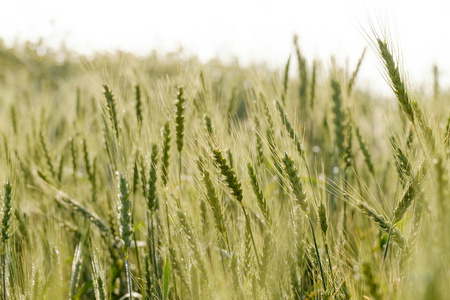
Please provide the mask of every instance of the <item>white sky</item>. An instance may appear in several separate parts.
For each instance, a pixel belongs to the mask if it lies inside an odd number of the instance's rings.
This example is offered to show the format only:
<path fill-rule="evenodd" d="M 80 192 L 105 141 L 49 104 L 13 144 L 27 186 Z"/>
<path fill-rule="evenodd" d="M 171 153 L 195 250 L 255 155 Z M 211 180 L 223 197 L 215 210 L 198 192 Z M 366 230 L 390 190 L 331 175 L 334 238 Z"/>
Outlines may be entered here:
<path fill-rule="evenodd" d="M 84 0 L 75 1 L 59 0 L 0 0 L 0 35 L 8 44 L 16 41 L 31 40 L 35 41 L 42 37 L 48 44 L 55 46 L 64 41 L 69 48 L 85 53 L 100 50 L 122 49 L 143 54 L 154 49 L 162 51 L 176 50 L 181 44 L 189 54 L 197 54 L 203 61 L 217 56 L 226 59 L 233 55 L 238 56 L 241 62 L 266 61 L 273 66 L 282 66 L 292 50 L 292 35 L 297 32 L 303 53 L 310 59 L 319 58 L 328 64 L 330 55 L 335 54 L 340 65 L 345 65 L 347 59 L 353 68 L 367 42 L 361 32 L 361 28 L 369 30 L 369 18 L 376 24 L 388 25 L 395 41 L 399 47 L 409 75 L 417 83 L 427 82 L 426 89 L 430 89 L 432 63 L 439 63 L 441 75 L 441 85 L 445 88 L 450 86 L 450 36 L 446 35 L 450 27 L 450 1 L 438 0 L 417 1 L 409 0 L 380 0 L 376 1 L 362 0 L 279 0 L 275 1 L 261 0 L 231 0 L 225 1 L 203 0 L 130 0 L 126 1 Z M 373 50 L 369 52 L 361 71 L 358 84 L 376 91 L 385 87 Z"/>

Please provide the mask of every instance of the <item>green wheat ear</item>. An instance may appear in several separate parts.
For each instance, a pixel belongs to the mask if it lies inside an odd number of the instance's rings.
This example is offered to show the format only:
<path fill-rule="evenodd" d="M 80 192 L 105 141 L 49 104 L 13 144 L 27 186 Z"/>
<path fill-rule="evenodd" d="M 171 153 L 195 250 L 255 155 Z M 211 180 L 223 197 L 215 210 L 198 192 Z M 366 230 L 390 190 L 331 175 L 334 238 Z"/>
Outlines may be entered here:
<path fill-rule="evenodd" d="M 11 121 L 13 129 L 14 134 L 17 135 L 17 116 L 16 109 L 15 105 L 11 105 L 10 108 Z"/>
<path fill-rule="evenodd" d="M 134 161 L 133 168 L 133 180 L 132 189 L 133 195 L 135 195 L 137 191 L 139 182 L 139 165 L 138 167 L 139 154 L 137 151 L 136 154 Z"/>
<path fill-rule="evenodd" d="M 77 148 L 75 144 L 75 140 L 74 138 L 70 138 L 69 143 L 70 141 L 70 149 L 72 161 L 72 166 L 73 170 L 72 174 L 74 178 L 75 180 L 76 178 L 76 174 L 78 163 L 77 164 L 78 155 Z"/>
<path fill-rule="evenodd" d="M 228 242 L 227 234 L 224 219 L 223 210 L 219 199 L 217 196 L 213 183 L 212 183 L 210 174 L 204 167 L 201 160 L 197 160 L 197 165 L 201 175 L 202 180 L 206 189 L 206 198 L 212 212 L 216 229 L 221 233 L 225 246 L 229 247 Z"/>
<path fill-rule="evenodd" d="M 161 160 L 161 175 L 161 179 L 164 187 L 167 186 L 168 180 L 169 163 L 170 153 L 170 143 L 171 139 L 170 132 L 170 125 L 169 121 L 166 121 L 163 128 L 161 128 L 162 140 L 162 150 L 163 154 Z"/>
<path fill-rule="evenodd" d="M 440 92 L 439 81 L 439 74 L 440 74 L 438 66 L 436 65 L 437 64 L 433 65 L 433 95 L 435 100 L 439 99 Z"/>
<path fill-rule="evenodd" d="M 88 176 L 88 178 L 91 184 L 92 199 L 95 203 L 96 201 L 96 192 L 97 188 L 96 179 L 96 161 L 95 157 L 92 163 L 92 167 L 89 158 L 89 151 L 88 151 L 86 139 L 83 139 L 83 155 L 85 163 L 86 168 L 86 172 Z"/>
<path fill-rule="evenodd" d="M 143 118 L 142 106 L 141 95 L 141 90 L 139 84 L 136 84 L 135 87 L 135 97 L 136 105 L 135 103 L 136 112 L 136 116 L 138 123 L 139 126 L 143 125 L 142 124 Z"/>
<path fill-rule="evenodd" d="M 325 237 L 326 235 L 328 227 L 328 224 L 326 210 L 325 206 L 322 201 L 321 201 L 318 207 L 318 212 L 319 222 L 321 227 L 322 233 L 323 233 Z"/>
<path fill-rule="evenodd" d="M 2 245 L 1 250 L 2 258 L 2 268 L 3 290 L 3 299 L 7 299 L 7 285 L 6 262 L 7 264 L 6 257 L 6 243 L 9 238 L 10 219 L 11 219 L 12 186 L 9 180 L 4 184 L 4 194 L 3 198 L 4 202 L 2 222 Z"/>
<path fill-rule="evenodd" d="M 294 36 L 294 44 L 296 52 L 298 62 L 299 74 L 300 83 L 299 90 L 299 95 L 300 103 L 302 108 L 306 108 L 307 100 L 307 91 L 308 79 L 307 68 L 306 59 L 302 56 L 299 45 L 298 44 L 298 40 L 297 36 Z"/>
<path fill-rule="evenodd" d="M 225 182 L 231 191 L 231 193 L 240 204 L 245 217 L 246 223 L 246 227 L 247 225 L 250 234 L 257 262 L 260 263 L 260 261 L 256 245 L 251 228 L 250 219 L 243 203 L 243 193 L 241 183 L 238 179 L 234 170 L 231 166 L 227 164 L 227 162 L 223 156 L 221 150 L 216 147 L 213 151 L 213 158 L 215 162 L 217 167 L 225 178 Z"/>
<path fill-rule="evenodd" d="M 406 243 L 404 238 L 398 228 L 392 227 L 392 224 L 382 215 L 378 213 L 375 209 L 371 207 L 366 203 L 362 202 L 358 202 L 357 205 L 358 209 L 369 218 L 378 224 L 381 229 L 387 233 L 391 230 L 391 235 L 393 239 L 398 245 L 400 248 L 404 249 Z"/>
<path fill-rule="evenodd" d="M 10 219 L 11 217 L 11 210 L 12 204 L 11 206 L 12 198 L 12 186 L 10 181 L 8 180 L 4 185 L 4 198 L 3 196 L 4 204 L 3 212 L 2 225 L 2 240 L 3 246 L 9 238 Z"/>
<path fill-rule="evenodd" d="M 285 152 L 284 156 L 283 161 L 285 167 L 285 171 L 291 184 L 293 191 L 295 197 L 302 210 L 307 214 L 309 214 L 308 209 L 306 193 L 305 193 L 297 170 L 291 157 Z"/>
<path fill-rule="evenodd" d="M 409 120 L 414 124 L 414 112 L 407 91 L 405 84 L 400 75 L 399 69 L 395 62 L 391 52 L 388 47 L 387 43 L 378 38 L 377 41 L 380 54 L 384 62 L 384 66 L 390 80 L 389 84 L 394 92 L 403 110 L 406 114 Z"/>
<path fill-rule="evenodd" d="M 179 154 L 178 161 L 178 178 L 180 190 L 181 190 L 181 184 L 182 162 L 182 152 L 184 144 L 184 126 L 185 118 L 184 114 L 185 108 L 184 104 L 185 100 L 183 96 L 183 87 L 181 86 L 178 88 L 177 99 L 175 102 L 176 108 L 176 118 L 175 123 L 176 139 L 177 149 Z"/>
<path fill-rule="evenodd" d="M 183 148 L 184 143 L 183 138 L 184 140 L 184 124 L 185 120 L 184 113 L 185 109 L 184 102 L 185 104 L 185 99 L 183 96 L 183 87 L 181 86 L 178 88 L 177 99 L 175 102 L 176 108 L 176 125 L 175 123 L 176 131 L 176 139 L 177 149 L 179 153 L 181 153 Z"/>
<path fill-rule="evenodd" d="M 333 121 L 335 126 L 335 137 L 336 141 L 335 141 L 338 152 L 340 158 L 344 152 L 344 143 L 345 139 L 344 134 L 344 117 L 342 109 L 342 101 L 341 88 L 339 82 L 333 79 L 331 82 L 331 86 L 333 91 L 332 96 L 333 103 L 334 105 L 332 110 L 334 115 Z"/>
<path fill-rule="evenodd" d="M 148 186 L 147 201 L 148 208 L 151 212 L 155 210 L 157 206 L 156 185 L 157 178 L 156 169 L 158 156 L 157 145 L 155 144 L 152 145 L 151 162 L 149 178 Z"/>
<path fill-rule="evenodd" d="M 243 196 L 241 184 L 237 178 L 235 171 L 227 164 L 227 162 L 223 156 L 221 150 L 216 147 L 213 151 L 213 158 L 222 175 L 225 177 L 226 184 L 230 189 L 232 194 L 236 199 L 242 206 Z"/>
<path fill-rule="evenodd" d="M 351 77 L 347 86 L 347 94 L 350 96 L 354 86 L 356 79 L 366 52 L 367 48 L 364 48 L 363 52 L 362 52 L 361 56 L 358 61 L 357 65 L 354 71 L 351 76 Z"/>
<path fill-rule="evenodd" d="M 132 284 L 131 278 L 131 274 L 129 262 L 129 249 L 131 245 L 131 239 L 133 232 L 132 216 L 130 194 L 129 192 L 127 180 L 124 174 L 117 172 L 117 174 L 119 181 L 119 196 L 119 224 L 120 236 L 123 243 L 122 246 L 122 250 L 124 257 L 124 261 L 126 274 L 129 299 L 133 299 Z"/>
<path fill-rule="evenodd" d="M 254 128 L 256 139 L 256 145 L 257 161 L 257 165 L 259 166 L 263 163 L 264 159 L 263 141 L 259 133 L 260 131 L 260 126 L 259 119 L 255 117 L 255 130 Z"/>
<path fill-rule="evenodd" d="M 302 183 L 298 174 L 297 170 L 294 165 L 294 162 L 286 152 L 285 153 L 283 160 L 285 167 L 285 171 L 291 184 L 292 189 L 297 202 L 306 215 L 309 223 L 314 243 L 314 247 L 316 254 L 321 276 L 322 276 L 322 284 L 325 291 L 326 291 L 326 283 L 319 252 L 315 235 L 313 226 L 309 212 L 307 201 L 306 193 L 304 192 Z"/>
<path fill-rule="evenodd" d="M 356 129 L 356 134 L 359 145 L 364 157 L 365 162 L 369 170 L 369 172 L 373 175 L 371 176 L 375 176 L 375 171 L 374 166 L 372 162 L 371 154 L 360 132 L 360 130 L 357 126 Z"/>
<path fill-rule="evenodd" d="M 289 134 L 289 135 L 294 142 L 295 145 L 298 153 L 302 156 L 304 154 L 303 151 L 302 145 L 298 136 L 294 130 L 294 129 L 288 119 L 287 114 L 286 114 L 282 105 L 279 101 L 275 101 L 276 107 L 279 112 L 283 124 Z"/>
<path fill-rule="evenodd" d="M 257 179 L 257 177 L 254 169 L 250 163 L 248 163 L 247 168 L 250 180 L 251 185 L 257 200 L 259 206 L 262 213 L 264 217 L 265 222 L 269 225 L 272 223 L 270 214 L 265 197 L 264 197 Z"/>
<path fill-rule="evenodd" d="M 283 104 L 287 103 L 286 102 L 287 93 L 289 80 L 289 70 L 291 58 L 291 56 L 289 56 L 289 57 L 286 64 L 284 72 L 283 85 L 283 91 L 281 97 Z"/>
<path fill-rule="evenodd" d="M 411 205 L 416 195 L 417 191 L 416 191 L 418 183 L 418 178 L 420 175 L 421 169 L 421 165 L 415 175 L 410 178 L 408 183 L 403 193 L 402 197 L 396 205 L 394 209 L 394 214 L 392 222 L 393 226 L 394 225 L 400 221 L 403 217 Z"/>
<path fill-rule="evenodd" d="M 56 172 L 55 172 L 51 157 L 50 156 L 45 139 L 41 131 L 39 134 L 40 143 L 45 157 L 46 163 L 51 174 L 54 179 L 58 178 L 57 177 Z"/>
<path fill-rule="evenodd" d="M 411 177 L 412 173 L 412 168 L 410 164 L 409 160 L 405 153 L 402 149 L 398 144 L 394 137 L 391 137 L 390 140 L 394 153 L 395 163 L 400 180 L 403 186 L 405 186 L 407 182 Z"/>
<path fill-rule="evenodd" d="M 213 127 L 211 119 L 209 115 L 205 114 L 204 114 L 203 118 L 204 118 L 205 127 L 209 136 L 212 137 L 213 135 Z"/>
<path fill-rule="evenodd" d="M 128 184 L 125 175 L 122 173 L 118 173 L 119 181 L 119 216 L 120 232 L 121 238 L 123 242 L 123 249 L 124 255 L 128 256 L 128 250 L 131 244 L 131 236 L 133 231 L 132 226 L 131 206 L 130 195 L 128 188 Z"/>
<path fill-rule="evenodd" d="M 317 61 L 314 61 L 313 63 L 313 67 L 311 73 L 311 78 L 310 97 L 310 105 L 311 109 L 314 109 L 314 105 L 316 93 L 316 89 L 317 71 Z"/>
<path fill-rule="evenodd" d="M 103 85 L 104 90 L 103 94 L 104 94 L 106 101 L 107 109 L 109 113 L 109 117 L 113 127 L 116 137 L 119 138 L 120 130 L 118 118 L 117 114 L 116 101 L 111 89 L 110 88 L 107 84 Z"/>

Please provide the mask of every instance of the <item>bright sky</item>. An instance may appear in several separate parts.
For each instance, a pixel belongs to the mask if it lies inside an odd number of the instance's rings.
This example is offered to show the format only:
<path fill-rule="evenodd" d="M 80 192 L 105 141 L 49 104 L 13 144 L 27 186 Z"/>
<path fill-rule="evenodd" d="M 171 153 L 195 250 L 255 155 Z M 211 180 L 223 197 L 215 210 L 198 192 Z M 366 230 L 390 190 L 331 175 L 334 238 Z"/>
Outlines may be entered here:
<path fill-rule="evenodd" d="M 443 0 L 413 1 L 409 0 L 306 0 L 231 0 L 225 1 L 203 0 L 130 0 L 126 1 L 108 0 L 80 0 L 76 1 L 58 0 L 1 0 L 0 11 L 0 37 L 8 43 L 26 40 L 35 41 L 42 37 L 49 45 L 56 46 L 65 41 L 67 47 L 83 53 L 90 53 L 96 50 L 108 50 L 121 49 L 143 54 L 151 50 L 169 51 L 178 49 L 181 44 L 188 53 L 197 55 L 204 60 L 215 57 L 226 59 L 234 55 L 238 56 L 241 62 L 266 61 L 273 66 L 282 66 L 292 50 L 292 35 L 297 33 L 303 53 L 310 59 L 319 58 L 328 64 L 330 55 L 335 54 L 340 65 L 345 65 L 347 60 L 351 66 L 355 65 L 367 41 L 360 29 L 370 30 L 368 19 L 377 25 L 388 25 L 394 40 L 399 47 L 410 76 L 417 84 L 426 81 L 430 90 L 432 64 L 439 63 L 442 87 L 450 87 L 450 38 L 445 32 L 450 26 L 450 2 Z M 370 51 L 363 66 L 358 84 L 376 91 L 385 86 L 373 51 Z"/>

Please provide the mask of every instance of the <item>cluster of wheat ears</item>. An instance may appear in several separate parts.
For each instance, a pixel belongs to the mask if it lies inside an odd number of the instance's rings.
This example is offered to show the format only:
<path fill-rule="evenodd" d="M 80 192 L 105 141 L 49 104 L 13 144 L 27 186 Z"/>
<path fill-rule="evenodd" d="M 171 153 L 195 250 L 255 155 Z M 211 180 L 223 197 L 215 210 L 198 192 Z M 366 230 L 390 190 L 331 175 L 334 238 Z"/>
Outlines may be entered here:
<path fill-rule="evenodd" d="M 390 45 L 384 38 L 376 37 L 370 47 L 380 60 L 387 81 L 395 95 L 396 101 L 377 100 L 357 88 L 357 75 L 366 52 L 352 68 L 340 67 L 334 60 L 327 66 L 319 61 L 309 62 L 294 39 L 293 51 L 298 63 L 298 73 L 292 70 L 290 56 L 282 73 L 260 66 L 241 68 L 234 64 L 224 66 L 218 62 L 200 63 L 194 60 L 138 58 L 129 55 L 103 56 L 88 62 L 73 57 L 53 69 L 45 64 L 45 59 L 28 52 L 0 51 L 0 60 L 6 68 L 0 74 L 1 126 L 1 177 L 4 181 L 1 232 L 1 294 L 4 299 L 401 299 L 444 299 L 448 297 L 450 248 L 448 191 L 449 139 L 448 96 L 439 90 L 436 67 L 434 93 L 430 96 L 411 91 Z"/>

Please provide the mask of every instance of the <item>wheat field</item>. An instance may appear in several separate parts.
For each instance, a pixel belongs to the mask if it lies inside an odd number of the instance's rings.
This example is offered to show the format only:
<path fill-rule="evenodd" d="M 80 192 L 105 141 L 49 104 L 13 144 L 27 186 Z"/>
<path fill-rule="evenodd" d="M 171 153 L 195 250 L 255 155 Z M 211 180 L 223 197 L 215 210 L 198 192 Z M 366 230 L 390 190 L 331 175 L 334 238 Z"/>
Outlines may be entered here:
<path fill-rule="evenodd" d="M 215 60 L 204 63 L 177 53 L 140 57 L 125 53 L 84 57 L 68 51 L 39 54 L 34 43 L 12 48 L 0 44 L 0 159 L 2 188 L 1 263 L 1 294 L 3 299 L 390 299 L 448 299 L 450 239 L 448 180 L 450 123 L 448 93 L 439 87 L 438 65 L 435 69 L 433 93 L 429 95 L 417 91 L 404 75 L 408 66 L 401 65 L 390 40 L 376 35 L 356 63 L 348 67 L 305 57 L 295 38 L 292 53 L 281 70 L 259 65 L 243 67 L 236 63 L 225 64 Z M 364 67 L 366 55 L 375 55 L 392 94 L 386 99 L 378 99 L 358 87 L 358 71 Z"/>

